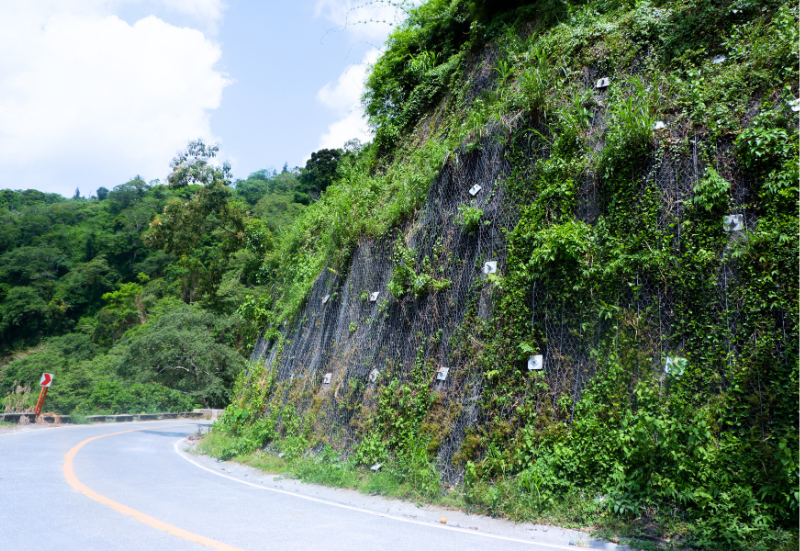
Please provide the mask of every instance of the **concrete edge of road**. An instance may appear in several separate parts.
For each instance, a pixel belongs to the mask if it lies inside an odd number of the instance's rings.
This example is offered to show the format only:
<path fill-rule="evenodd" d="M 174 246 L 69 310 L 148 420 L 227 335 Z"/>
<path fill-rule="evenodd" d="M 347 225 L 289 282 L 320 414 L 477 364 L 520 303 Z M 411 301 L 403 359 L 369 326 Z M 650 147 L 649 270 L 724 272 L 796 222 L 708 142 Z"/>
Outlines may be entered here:
<path fill-rule="evenodd" d="M 111 423 L 66 424 L 61 424 L 31 423 L 33 424 L 13 425 L 5 425 L 0 428 L 0 438 L 15 435 L 38 433 L 45 433 L 55 429 L 65 430 L 87 428 L 102 426 L 115 426 Z M 195 419 L 178 418 L 162 420 L 160 421 L 193 421 L 196 423 L 205 421 L 209 424 L 208 420 L 202 419 Z M 142 421 L 130 421 L 126 423 L 151 423 L 160 422 L 157 420 L 146 420 Z M 125 424 L 120 421 L 120 425 Z"/>
<path fill-rule="evenodd" d="M 194 419 L 198 420 L 208 418 L 214 419 L 213 413 L 207 414 L 203 411 L 198 411 L 194 412 L 179 412 L 144 414 L 93 415 L 84 417 L 92 423 L 126 422 L 168 420 L 179 419 Z M 0 414 L 0 422 L 14 423 L 19 424 L 22 419 L 26 419 L 28 423 L 32 423 L 36 422 L 36 413 L 10 413 Z M 71 416 L 67 414 L 63 415 L 55 414 L 41 414 L 39 419 L 46 423 L 57 424 L 71 423 Z"/>
<path fill-rule="evenodd" d="M 186 441 L 188 437 L 184 437 L 176 441 L 173 447 L 177 455 L 198 468 L 223 478 L 262 490 L 291 496 L 297 498 L 370 515 L 405 523 L 420 525 L 426 527 L 459 532 L 473 536 L 514 542 L 551 549 L 557 549 L 571 551 L 577 548 L 574 544 L 569 546 L 528 540 L 484 532 L 433 522 L 429 522 L 407 518 L 336 502 L 276 488 L 272 488 L 244 480 L 218 472 L 198 463 L 187 452 L 180 450 L 180 445 Z M 596 543 L 603 543 L 601 549 L 619 551 L 632 551 L 628 546 L 596 540 Z M 597 548 L 590 545 L 588 548 Z"/>

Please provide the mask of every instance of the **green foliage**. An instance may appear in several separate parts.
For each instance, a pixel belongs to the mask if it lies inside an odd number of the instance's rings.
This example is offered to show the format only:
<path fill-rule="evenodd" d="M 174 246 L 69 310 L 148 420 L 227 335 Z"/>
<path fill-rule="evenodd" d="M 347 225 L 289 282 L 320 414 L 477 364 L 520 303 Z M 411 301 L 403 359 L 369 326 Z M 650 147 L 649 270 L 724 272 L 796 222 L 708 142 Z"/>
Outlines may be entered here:
<path fill-rule="evenodd" d="M 708 212 L 715 211 L 720 211 L 726 206 L 730 188 L 730 184 L 722 178 L 719 175 L 713 168 L 709 168 L 705 178 L 699 181 L 693 190 L 695 194 L 693 201 L 696 208 L 703 209 Z"/>
<path fill-rule="evenodd" d="M 493 69 L 499 74 L 500 80 L 500 84 L 504 84 L 510 79 L 514 72 L 514 68 L 505 60 L 501 59 L 497 64 L 497 66 Z"/>
<path fill-rule="evenodd" d="M 420 262 L 419 271 L 417 271 L 416 252 L 412 249 L 404 247 L 402 241 L 398 240 L 395 244 L 393 252 L 394 264 L 392 278 L 387 286 L 390 293 L 396 298 L 401 298 L 407 293 L 412 292 L 417 299 L 424 294 L 431 292 L 435 293 L 449 289 L 452 283 L 449 279 L 441 278 L 434 278 L 430 257 L 426 255 Z"/>
<path fill-rule="evenodd" d="M 306 188 L 300 181 L 302 176 L 296 169 L 292 171 L 280 172 L 263 170 L 253 173 L 245 180 L 237 180 L 235 184 L 234 197 L 247 203 L 258 218 L 249 218 L 248 224 L 256 220 L 262 223 L 271 232 L 278 232 L 282 228 L 291 224 L 294 219 L 301 215 L 312 198 L 307 194 L 313 192 L 315 188 Z M 249 229 L 245 232 L 249 237 Z"/>
<path fill-rule="evenodd" d="M 32 341 L 48 333 L 53 325 L 58 323 L 58 310 L 54 309 L 43 300 L 41 296 L 34 288 L 21 286 L 11 288 L 6 294 L 0 306 L 0 314 L 2 318 L 0 328 L 5 338 L 5 343 L 20 346 Z"/>
<path fill-rule="evenodd" d="M 462 227 L 470 234 L 474 233 L 474 231 L 478 229 L 481 223 L 481 219 L 483 216 L 483 210 L 476 207 L 465 205 L 458 205 L 458 211 L 459 213 L 457 217 L 454 221 L 455 224 Z"/>
<path fill-rule="evenodd" d="M 539 113 L 545 110 L 547 99 L 551 89 L 554 76 L 552 72 L 549 55 L 545 47 L 537 47 L 530 53 L 531 63 L 519 76 L 519 85 L 522 103 L 524 108 L 531 113 Z"/>
<path fill-rule="evenodd" d="M 137 323 L 146 323 L 145 309 L 141 299 L 143 290 L 141 286 L 135 283 L 122 283 L 117 291 L 106 293 L 101 297 L 108 304 L 98 313 L 98 319 L 106 330 L 110 330 L 112 343 L 116 341 L 125 330 Z"/>
<path fill-rule="evenodd" d="M 4 281 L 27 285 L 38 280 L 55 280 L 69 270 L 69 256 L 57 248 L 51 247 L 23 246 L 8 251 L 0 259 L 0 276 Z"/>
<path fill-rule="evenodd" d="M 276 428 L 277 421 L 276 414 L 254 421 L 250 417 L 250 412 L 241 408 L 231 409 L 229 408 L 224 415 L 215 425 L 210 437 L 201 444 L 201 449 L 221 459 L 226 460 L 239 456 L 250 454 L 275 439 L 278 435 Z"/>
<path fill-rule="evenodd" d="M 179 190 L 190 188 L 195 190 L 187 200 L 175 198 L 167 202 L 161 214 L 157 215 L 150 224 L 150 231 L 143 236 L 143 241 L 151 248 L 160 249 L 179 258 L 179 265 L 190 273 L 189 277 L 198 282 L 199 295 L 213 295 L 220 284 L 225 267 L 231 255 L 244 247 L 247 215 L 243 204 L 234 200 L 230 184 L 230 167 L 225 163 L 221 168 L 210 164 L 218 150 L 218 146 L 207 146 L 201 141 L 190 143 L 186 151 L 179 154 L 171 163 L 172 171 L 168 177 L 170 189 Z M 190 302 L 196 297 L 192 294 Z"/>
<path fill-rule="evenodd" d="M 0 300 L 5 299 L 4 333 L 0 339 L 0 353 L 6 354 L 15 349 L 35 344 L 39 339 L 71 330 L 80 317 L 95 315 L 103 305 L 102 295 L 115 289 L 120 280 L 130 280 L 139 271 L 158 274 L 163 267 L 163 259 L 148 263 L 148 249 L 140 242 L 140 234 L 164 199 L 163 189 L 152 188 L 140 180 L 136 179 L 113 189 L 104 202 L 81 199 L 54 201 L 28 201 L 28 192 L 4 191 L 8 208 L 19 210 L 0 213 L 0 233 L 4 238 L 0 260 Z M 29 331 L 15 333 L 15 319 L 19 320 L 24 309 L 30 319 Z M 39 301 L 44 301 L 46 308 L 30 308 Z"/>
<path fill-rule="evenodd" d="M 137 413 L 178 412 L 191 411 L 195 403 L 191 397 L 182 394 L 178 391 L 156 383 L 135 383 L 125 384 L 115 381 L 100 381 L 93 388 L 87 399 L 78 406 L 78 410 L 96 412 L 102 414 Z"/>
<path fill-rule="evenodd" d="M 378 409 L 374 417 L 367 420 L 368 429 L 353 454 L 353 461 L 357 464 L 392 461 L 393 473 L 402 483 L 406 481 L 425 495 L 433 496 L 439 493 L 439 476 L 432 462 L 429 446 L 430 435 L 426 434 L 423 424 L 428 412 L 436 397 L 430 389 L 430 384 L 434 371 L 433 366 L 424 363 L 420 350 L 409 380 L 404 382 L 396 378 L 388 381 L 386 385 L 381 387 L 378 399 Z"/>
<path fill-rule="evenodd" d="M 424 199 L 431 181 L 447 158 L 445 142 L 431 138 L 424 146 L 409 152 L 407 156 L 396 158 L 385 172 L 371 173 L 374 150 L 367 148 L 343 157 L 337 168 L 338 180 L 330 185 L 320 199 L 309 206 L 304 215 L 276 239 L 275 248 L 265 255 L 251 280 L 262 285 L 269 285 L 275 290 L 271 310 L 271 321 L 279 323 L 293 316 L 304 302 L 315 279 L 326 266 L 337 270 L 347 262 L 358 240 L 363 237 L 383 235 L 397 222 L 414 211 Z"/>
<path fill-rule="evenodd" d="M 10 362 L 3 370 L 3 378 L 0 385 L 7 408 L 12 404 L 9 400 L 14 394 L 16 385 L 35 386 L 43 372 L 54 373 L 54 382 L 47 396 L 45 410 L 78 415 L 93 413 L 105 414 L 180 411 L 191 410 L 194 402 L 184 394 L 154 382 L 141 383 L 115 379 L 115 362 L 118 356 L 109 357 L 102 354 L 100 347 L 93 342 L 87 334 L 71 333 L 60 337 L 49 339 L 45 349 Z M 12 409 L 20 410 L 33 407 L 39 395 L 30 392 L 23 402 Z"/>
<path fill-rule="evenodd" d="M 466 2 L 455 0 L 433 0 L 409 11 L 407 18 L 401 27 L 391 35 L 387 42 L 388 49 L 375 64 L 366 82 L 367 90 L 364 97 L 365 109 L 372 125 L 377 128 L 376 142 L 380 150 L 390 150 L 398 143 L 400 132 L 414 125 L 419 119 L 441 96 L 453 76 L 458 65 L 458 53 L 470 29 L 470 7 Z"/>
<path fill-rule="evenodd" d="M 783 346 L 782 330 L 775 331 L 775 316 L 795 316 L 796 254 L 784 247 L 797 241 L 797 133 L 785 102 L 762 101 L 760 114 L 744 120 L 747 102 L 761 94 L 782 94 L 784 66 L 775 65 L 758 74 L 750 68 L 761 52 L 742 44 L 743 35 L 754 46 L 776 30 L 766 19 L 741 25 L 727 45 L 737 48 L 736 66 L 724 70 L 709 63 L 701 69 L 688 68 L 686 81 L 674 64 L 668 73 L 658 56 L 648 60 L 647 76 L 628 77 L 624 62 L 619 62 L 605 101 L 605 145 L 598 157 L 590 141 L 587 105 L 597 113 L 597 101 L 572 87 L 548 97 L 544 125 L 515 143 L 509 187 L 521 209 L 521 220 L 509 235 L 507 273 L 497 291 L 491 343 L 483 360 L 489 387 L 483 396 L 487 415 L 498 419 L 481 428 L 465 453 L 479 460 L 467 464 L 467 497 L 473 502 L 509 514 L 515 506 L 509 474 L 537 510 L 552 512 L 573 499 L 577 488 L 603 498 L 583 508 L 584 514 L 635 518 L 646 514 L 666 527 L 685 531 L 692 542 L 707 549 L 773 548 L 788 542 L 788 511 L 796 511 L 796 465 L 781 450 L 797 447 L 795 420 L 788 420 L 798 401 L 794 387 L 797 346 Z M 747 206 L 759 210 L 758 229 L 732 243 L 722 234 L 720 220 L 731 204 L 730 161 L 712 155 L 725 139 L 695 148 L 705 167 L 680 227 L 681 246 L 674 245 L 675 226 L 661 227 L 666 209 L 660 190 L 640 177 L 648 163 L 659 163 L 688 150 L 653 133 L 653 123 L 673 100 L 684 110 L 672 117 L 690 117 L 697 128 L 714 136 L 750 124 L 735 140 L 735 151 L 760 198 Z M 531 325 L 530 294 L 532 288 L 569 303 L 570 330 L 587 341 L 599 332 L 606 335 L 589 355 L 599 368 L 589 388 L 577 403 L 568 395 L 555 395 L 543 376 L 520 377 L 519 359 L 549 347 L 542 327 Z M 649 314 L 625 310 L 619 293 L 637 292 L 639 278 L 646 273 L 674 289 L 679 315 L 672 335 L 680 335 L 688 361 L 683 376 L 663 376 L 652 368 L 655 343 L 642 320 Z M 610 29 L 626 19 L 619 14 L 597 25 L 606 25 L 604 47 L 621 52 L 639 47 L 629 39 L 650 42 L 665 31 L 663 19 L 638 16 L 639 7 L 630 21 L 636 33 L 617 35 Z M 717 272 L 727 265 L 741 271 L 735 299 L 750 320 L 738 338 L 727 333 L 728 303 L 719 312 Z M 600 172 L 601 214 L 592 226 L 578 219 L 577 182 Z M 514 415 L 501 415 L 511 395 L 526 397 Z M 566 50 L 581 58 L 569 36 L 562 36 L 563 49 L 549 52 L 555 60 Z M 529 147 L 545 152 L 534 164 L 523 162 Z M 746 401 L 741 391 L 761 384 L 761 394 Z M 728 338 L 742 347 L 736 356 L 730 353 Z M 653 512 L 667 509 L 679 514 L 678 518 Z M 540 406 L 546 395 L 552 407 Z M 691 40 L 711 40 L 706 34 Z"/>
<path fill-rule="evenodd" d="M 651 152 L 654 132 L 653 128 L 656 121 L 655 112 L 658 106 L 658 90 L 647 83 L 640 77 L 634 77 L 625 82 L 620 83 L 610 91 L 611 100 L 609 128 L 606 134 L 606 145 L 603 151 L 600 163 L 605 178 L 628 177 L 632 171 L 639 169 L 647 154 Z"/>
<path fill-rule="evenodd" d="M 743 131 L 736 139 L 737 153 L 743 164 L 752 174 L 762 176 L 779 167 L 789 160 L 794 160 L 797 150 L 797 134 L 786 127 L 791 123 L 786 111 L 786 106 L 766 104 L 764 112 L 755 117 L 750 126 Z"/>
<path fill-rule="evenodd" d="M 244 367 L 244 359 L 225 342 L 235 331 L 236 319 L 222 317 L 188 307 L 182 307 L 161 315 L 157 320 L 136 333 L 134 346 L 129 347 L 120 359 L 118 371 L 124 378 L 157 382 L 182 393 L 193 403 L 201 403 L 206 407 L 220 407 L 228 402 L 234 378 Z"/>
<path fill-rule="evenodd" d="M 252 287 L 263 258 L 274 246 L 273 235 L 300 213 L 290 208 L 271 215 L 262 198 L 273 200 L 272 204 L 306 208 L 290 201 L 298 189 L 298 172 L 275 173 L 261 171 L 231 188 L 228 169 L 210 164 L 217 148 L 194 143 L 172 163 L 171 188 L 155 181 L 148 184 L 139 177 L 89 199 L 64 197 L 33 191 L 0 190 L 0 343 L 0 389 L 5 400 L 16 387 L 34 385 L 44 371 L 56 373 L 57 379 L 48 396 L 47 409 L 63 413 L 126 412 L 185 409 L 201 401 L 224 407 L 255 330 L 234 313 L 245 298 L 246 287 L 256 303 L 262 299 L 262 289 Z M 158 212 L 171 204 L 187 226 L 179 229 L 172 253 L 146 247 L 141 238 Z M 90 356 L 63 351 L 64 338 L 93 345 Z M 141 346 L 155 346 L 158 364 L 149 364 Z M 186 302 L 194 302 L 191 317 L 183 309 Z M 254 205 L 255 214 L 243 213 L 244 205 Z M 182 314 L 180 321 L 166 314 Z M 169 338 L 187 338 L 179 344 Z"/>
<path fill-rule="evenodd" d="M 299 178 L 302 185 L 302 191 L 306 193 L 312 192 L 318 194 L 325 191 L 335 178 L 339 161 L 343 155 L 342 150 L 330 149 L 322 149 L 312 153 L 310 159 L 306 162 L 306 166 Z"/>
<path fill-rule="evenodd" d="M 585 267 L 583 261 L 590 246 L 589 236 L 592 229 L 586 224 L 572 219 L 562 224 L 543 228 L 531 235 L 526 236 L 530 247 L 530 256 L 526 266 L 529 274 L 534 277 L 543 275 L 548 276 L 564 275 L 573 270 Z"/>

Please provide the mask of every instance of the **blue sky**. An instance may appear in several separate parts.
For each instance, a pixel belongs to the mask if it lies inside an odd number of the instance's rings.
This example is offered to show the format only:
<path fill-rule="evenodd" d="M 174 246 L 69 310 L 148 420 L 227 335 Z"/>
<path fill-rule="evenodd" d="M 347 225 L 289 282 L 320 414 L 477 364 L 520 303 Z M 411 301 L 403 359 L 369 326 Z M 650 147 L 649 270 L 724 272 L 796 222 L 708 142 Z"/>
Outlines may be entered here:
<path fill-rule="evenodd" d="M 72 195 L 77 187 L 86 196 L 101 186 L 112 188 L 139 174 L 147 180 L 166 177 L 170 158 L 190 140 L 198 137 L 221 144 L 222 157 L 231 161 L 235 177 L 243 178 L 260 168 L 303 165 L 310 153 L 322 147 L 339 147 L 349 138 L 369 139 L 358 102 L 366 72 L 392 27 L 386 24 L 356 24 L 359 19 L 397 20 L 402 14 L 380 3 L 364 6 L 348 0 L 301 0 L 287 3 L 241 0 L 32 0 L 11 6 L 0 23 L 0 188 L 33 189 Z"/>

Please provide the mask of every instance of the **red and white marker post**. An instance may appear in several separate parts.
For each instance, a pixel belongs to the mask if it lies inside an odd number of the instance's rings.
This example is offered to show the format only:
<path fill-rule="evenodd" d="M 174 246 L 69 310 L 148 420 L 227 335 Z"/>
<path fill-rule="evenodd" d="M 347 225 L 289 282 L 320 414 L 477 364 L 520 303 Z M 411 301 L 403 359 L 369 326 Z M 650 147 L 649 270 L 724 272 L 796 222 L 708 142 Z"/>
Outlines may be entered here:
<path fill-rule="evenodd" d="M 35 411 L 36 418 L 38 419 L 38 417 L 41 413 L 48 389 L 52 383 L 53 375 L 49 373 L 43 373 L 39 384 L 42 387 Z"/>

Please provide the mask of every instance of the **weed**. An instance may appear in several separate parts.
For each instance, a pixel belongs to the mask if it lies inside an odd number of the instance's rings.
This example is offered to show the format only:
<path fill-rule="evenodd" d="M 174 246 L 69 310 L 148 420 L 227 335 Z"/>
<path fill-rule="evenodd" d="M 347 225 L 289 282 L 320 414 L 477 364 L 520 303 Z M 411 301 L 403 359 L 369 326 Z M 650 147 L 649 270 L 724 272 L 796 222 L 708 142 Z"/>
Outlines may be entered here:
<path fill-rule="evenodd" d="M 470 234 L 474 233 L 480 226 L 484 211 L 478 208 L 466 205 L 458 205 L 458 214 L 453 223 L 461 227 Z M 490 221 L 486 221 L 485 223 L 490 223 Z"/>

